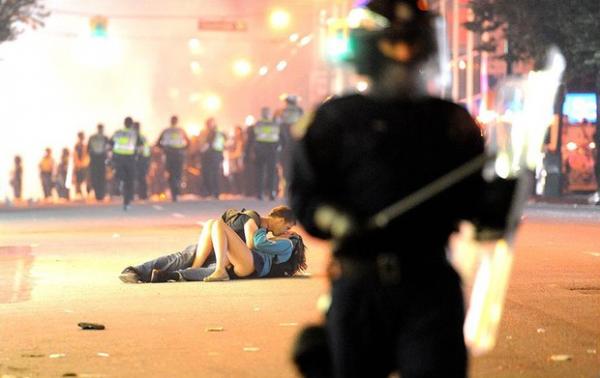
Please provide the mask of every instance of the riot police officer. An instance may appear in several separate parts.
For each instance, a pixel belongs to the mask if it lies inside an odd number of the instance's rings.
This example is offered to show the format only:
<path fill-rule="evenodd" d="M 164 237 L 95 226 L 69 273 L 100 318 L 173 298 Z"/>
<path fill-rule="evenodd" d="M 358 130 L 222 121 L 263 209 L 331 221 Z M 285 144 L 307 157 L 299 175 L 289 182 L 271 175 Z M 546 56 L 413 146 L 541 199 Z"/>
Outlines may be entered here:
<path fill-rule="evenodd" d="M 223 133 L 218 130 L 217 124 L 215 119 L 212 117 L 206 120 L 206 126 L 200 135 L 201 153 L 202 178 L 204 182 L 204 187 L 207 194 L 214 199 L 219 199 L 220 191 L 220 184 L 222 173 L 223 152 L 225 144 L 225 137 Z"/>
<path fill-rule="evenodd" d="M 170 126 L 163 131 L 160 136 L 157 144 L 164 151 L 166 158 L 166 168 L 169 175 L 169 183 L 172 201 L 176 203 L 180 188 L 186 149 L 189 144 L 189 140 L 184 130 L 178 126 L 178 116 L 172 116 L 170 120 Z"/>
<path fill-rule="evenodd" d="M 464 108 L 447 101 L 427 95 L 424 67 L 436 54 L 436 42 L 432 16 L 426 9 L 426 2 L 414 0 L 372 0 L 360 11 L 364 22 L 350 32 L 357 45 L 353 62 L 358 72 L 371 78 L 371 93 L 339 97 L 326 102 L 316 110 L 302 138 L 295 147 L 290 192 L 291 205 L 300 221 L 309 233 L 320 238 L 335 238 L 334 262 L 330 271 L 332 283 L 332 300 L 325 326 L 335 377 L 386 377 L 393 371 L 398 371 L 402 377 L 465 377 L 467 367 L 467 354 L 462 331 L 464 313 L 460 279 L 445 257 L 445 246 L 459 219 L 475 220 L 484 182 L 478 172 L 391 221 L 383 228 L 374 227 L 370 221 L 375 214 L 482 154 L 484 145 L 479 128 Z"/>
<path fill-rule="evenodd" d="M 280 128 L 277 122 L 272 119 L 270 108 L 264 106 L 261 110 L 261 119 L 254 125 L 254 144 L 256 171 L 257 195 L 257 199 L 262 199 L 263 194 L 266 192 L 270 200 L 274 200 L 276 193 L 276 172 L 277 154 L 280 143 Z"/>
<path fill-rule="evenodd" d="M 136 151 L 140 143 L 137 133 L 132 129 L 133 121 L 131 117 L 126 117 L 124 121 L 124 128 L 117 131 L 113 136 L 111 140 L 112 148 L 112 160 L 113 166 L 116 171 L 116 177 L 119 182 L 120 191 L 123 198 L 123 209 L 127 211 L 133 198 L 135 175 L 135 159 Z"/>
<path fill-rule="evenodd" d="M 303 109 L 298 104 L 298 96 L 289 94 L 285 98 L 285 106 L 277 112 L 276 119 L 280 125 L 281 133 L 281 151 L 280 160 L 283 172 L 283 177 L 288 181 L 290 171 L 292 138 L 291 135 L 291 127 L 298 122 L 304 113 Z"/>
<path fill-rule="evenodd" d="M 87 143 L 88 154 L 90 158 L 90 178 L 92 188 L 93 188 L 96 200 L 100 201 L 104 199 L 106 191 L 106 166 L 107 156 L 110 146 L 110 140 L 104 133 L 104 126 L 101 124 L 97 124 L 97 133 L 89 137 L 88 144 Z"/>
<path fill-rule="evenodd" d="M 140 122 L 134 122 L 133 127 L 140 141 L 137 151 L 136 156 L 136 190 L 139 200 L 146 200 L 148 197 L 148 188 L 147 177 L 150 163 L 151 153 L 151 148 L 146 137 L 140 131 Z"/>

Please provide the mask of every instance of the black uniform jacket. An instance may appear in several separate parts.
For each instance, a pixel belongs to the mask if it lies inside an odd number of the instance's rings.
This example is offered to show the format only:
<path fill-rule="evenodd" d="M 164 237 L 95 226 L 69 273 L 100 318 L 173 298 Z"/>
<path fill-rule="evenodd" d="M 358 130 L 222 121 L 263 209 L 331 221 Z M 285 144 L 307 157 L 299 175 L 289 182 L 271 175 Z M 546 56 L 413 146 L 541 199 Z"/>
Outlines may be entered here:
<path fill-rule="evenodd" d="M 360 95 L 352 95 L 328 101 L 318 108 L 302 139 L 296 144 L 293 160 L 293 170 L 289 192 L 291 205 L 302 224 L 311 235 L 326 239 L 331 236 L 314 224 L 314 211 L 323 204 L 333 205 L 361 221 L 419 189 L 441 176 L 484 152 L 484 143 L 480 129 L 465 109 L 451 102 L 429 97 L 413 100 L 378 100 Z M 379 253 L 396 253 L 412 259 L 436 260 L 443 255 L 449 234 L 454 230 L 459 219 L 473 219 L 477 214 L 483 187 L 481 174 L 477 173 L 391 222 L 385 229 L 356 235 L 340 245 L 337 253 L 357 257 L 374 256 Z"/>

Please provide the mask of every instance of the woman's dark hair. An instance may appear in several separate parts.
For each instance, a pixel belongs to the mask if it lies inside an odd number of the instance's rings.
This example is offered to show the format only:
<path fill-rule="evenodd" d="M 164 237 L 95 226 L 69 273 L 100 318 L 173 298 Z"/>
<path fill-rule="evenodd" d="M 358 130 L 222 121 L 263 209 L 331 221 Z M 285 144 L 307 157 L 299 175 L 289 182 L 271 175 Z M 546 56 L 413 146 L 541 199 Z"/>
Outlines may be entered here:
<path fill-rule="evenodd" d="M 281 205 L 283 206 L 278 206 L 272 209 L 270 213 L 269 212 L 269 217 L 274 217 L 283 218 L 287 224 L 288 223 L 295 224 L 296 222 L 296 218 L 291 208 Z"/>
<path fill-rule="evenodd" d="M 276 263 L 272 265 L 271 270 L 266 277 L 276 278 L 285 277 L 290 277 L 299 271 L 303 271 L 307 268 L 305 252 L 306 248 L 301 236 L 292 232 L 288 239 L 292 242 L 293 248 L 291 257 L 286 261 L 282 263 Z"/>
<path fill-rule="evenodd" d="M 292 241 L 293 247 L 292 255 L 289 260 L 290 264 L 290 272 L 288 272 L 290 276 L 293 275 L 299 271 L 303 271 L 307 269 L 306 258 L 305 253 L 306 247 L 301 236 L 296 233 L 291 233 L 290 240 Z"/>

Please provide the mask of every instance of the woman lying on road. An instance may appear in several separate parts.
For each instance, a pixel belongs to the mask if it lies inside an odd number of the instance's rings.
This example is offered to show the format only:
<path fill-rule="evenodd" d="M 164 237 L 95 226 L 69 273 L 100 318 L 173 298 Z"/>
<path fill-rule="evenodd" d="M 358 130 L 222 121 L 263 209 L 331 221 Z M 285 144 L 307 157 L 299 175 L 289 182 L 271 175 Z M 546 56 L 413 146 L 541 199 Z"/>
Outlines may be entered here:
<path fill-rule="evenodd" d="M 250 274 L 251 277 L 283 277 L 293 275 L 296 271 L 305 269 L 304 245 L 299 235 L 291 233 L 284 235 L 296 222 L 290 209 L 284 206 L 280 206 L 273 209 L 266 218 L 257 217 L 255 212 L 242 211 L 232 215 L 230 210 L 223 214 L 222 219 L 207 221 L 202 230 L 198 244 L 189 246 L 182 251 L 155 259 L 134 267 L 127 267 L 119 277 L 125 283 L 180 281 L 200 281 L 212 274 L 217 267 L 216 255 L 222 256 L 220 263 L 228 266 L 228 247 L 232 246 L 234 258 L 242 275 L 237 274 L 235 268 L 229 267 L 230 274 L 234 277 L 243 275 L 248 267 L 248 261 L 244 259 L 239 243 L 243 244 L 247 253 L 265 254 L 253 257 L 261 269 L 255 269 L 257 274 Z M 291 243 L 293 252 L 287 261 L 286 253 Z M 272 233 L 276 237 L 266 238 L 267 232 Z M 233 238 L 226 230 L 231 231 L 237 238 Z M 225 280 L 223 273 L 219 271 L 220 276 Z M 218 247 L 219 253 L 212 251 Z M 274 238 L 283 234 L 283 238 Z"/>
<path fill-rule="evenodd" d="M 254 235 L 252 248 L 243 242 L 234 231 L 221 220 L 212 223 L 212 231 L 210 241 L 214 249 L 216 260 L 214 272 L 203 280 L 208 282 L 217 281 L 225 281 L 230 279 L 230 273 L 239 278 L 250 277 L 267 277 L 272 269 L 284 265 L 288 267 L 283 276 L 290 276 L 298 271 L 306 268 L 303 240 L 299 235 L 288 231 L 277 237 L 268 237 L 266 228 L 259 228 Z"/>

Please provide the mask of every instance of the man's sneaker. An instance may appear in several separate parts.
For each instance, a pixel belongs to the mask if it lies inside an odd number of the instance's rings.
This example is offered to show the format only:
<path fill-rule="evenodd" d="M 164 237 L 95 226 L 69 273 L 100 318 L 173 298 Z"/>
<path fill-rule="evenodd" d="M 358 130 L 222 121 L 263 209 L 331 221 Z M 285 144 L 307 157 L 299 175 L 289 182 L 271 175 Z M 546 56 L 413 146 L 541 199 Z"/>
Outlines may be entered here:
<path fill-rule="evenodd" d="M 131 267 L 128 267 L 123 270 L 119 276 L 119 278 L 122 282 L 127 283 L 137 283 L 141 282 L 140 278 L 136 271 Z"/>
<path fill-rule="evenodd" d="M 158 269 L 153 269 L 151 275 L 150 282 L 153 283 L 171 282 L 175 282 L 180 280 L 180 276 L 179 273 L 175 272 L 162 271 Z"/>

